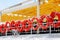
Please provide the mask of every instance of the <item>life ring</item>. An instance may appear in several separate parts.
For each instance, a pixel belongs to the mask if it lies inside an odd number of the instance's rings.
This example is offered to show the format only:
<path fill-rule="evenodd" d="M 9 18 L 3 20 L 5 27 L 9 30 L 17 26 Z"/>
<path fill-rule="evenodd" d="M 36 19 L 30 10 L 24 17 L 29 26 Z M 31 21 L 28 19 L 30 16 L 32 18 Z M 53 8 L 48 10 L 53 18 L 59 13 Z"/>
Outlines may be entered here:
<path fill-rule="evenodd" d="M 12 30 L 16 30 L 16 25 L 15 27 L 16 23 L 15 21 L 11 21 L 11 25 L 10 29 Z"/>
<path fill-rule="evenodd" d="M 1 34 L 1 30 L 2 26 L 0 24 L 0 32 Z"/>
<path fill-rule="evenodd" d="M 16 23 L 16 27 L 18 32 L 23 32 L 23 23 L 21 21 L 17 21 Z"/>
<path fill-rule="evenodd" d="M 31 21 L 29 20 L 24 20 L 23 23 L 24 24 L 23 28 L 25 32 L 27 32 L 31 30 Z"/>
<path fill-rule="evenodd" d="M 5 25 L 3 23 L 0 27 L 0 29 L 1 33 L 5 34 L 6 32 Z"/>
<path fill-rule="evenodd" d="M 49 22 L 49 25 L 50 27 L 53 23 L 53 19 L 49 16 L 46 17 L 48 24 Z"/>
<path fill-rule="evenodd" d="M 52 12 L 50 15 L 51 18 L 54 18 L 56 14 L 56 12 Z"/>
<path fill-rule="evenodd" d="M 57 16 L 58 17 L 58 21 L 56 22 L 53 21 L 53 27 L 55 28 L 59 28 L 60 24 L 60 13 L 58 13 L 56 12 L 54 16 L 54 17 Z M 52 18 L 53 20 L 55 19 L 53 18 Z"/>
<path fill-rule="evenodd" d="M 60 21 L 60 13 L 56 13 L 56 14 L 58 17 L 58 21 Z"/>
<path fill-rule="evenodd" d="M 49 24 L 50 20 L 48 16 L 42 15 L 39 20 L 41 28 L 44 30 L 48 28 L 49 26 Z M 47 21 L 43 26 L 43 21 L 45 17 L 47 20 Z"/>
<path fill-rule="evenodd" d="M 11 31 L 10 30 L 11 25 L 10 22 L 6 22 L 5 24 L 5 28 L 7 31 Z"/>
<path fill-rule="evenodd" d="M 33 18 L 32 18 L 31 22 L 32 20 L 32 30 L 36 31 L 39 27 L 39 19 L 35 17 Z M 34 20 L 36 20 L 36 23 L 33 23 Z"/>

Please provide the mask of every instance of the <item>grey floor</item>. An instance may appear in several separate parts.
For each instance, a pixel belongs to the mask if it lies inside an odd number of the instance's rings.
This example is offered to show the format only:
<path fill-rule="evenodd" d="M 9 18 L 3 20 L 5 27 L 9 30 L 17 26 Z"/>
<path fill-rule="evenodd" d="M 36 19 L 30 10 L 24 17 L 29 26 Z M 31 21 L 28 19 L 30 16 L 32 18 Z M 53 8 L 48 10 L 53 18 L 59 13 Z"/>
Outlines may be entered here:
<path fill-rule="evenodd" d="M 1 35 L 0 40 L 41 40 L 39 39 L 44 40 L 60 40 L 60 33 L 55 33 L 57 34 L 35 34 L 31 35 L 33 34 L 27 35 L 18 35 L 6 36 L 2 36 Z"/>

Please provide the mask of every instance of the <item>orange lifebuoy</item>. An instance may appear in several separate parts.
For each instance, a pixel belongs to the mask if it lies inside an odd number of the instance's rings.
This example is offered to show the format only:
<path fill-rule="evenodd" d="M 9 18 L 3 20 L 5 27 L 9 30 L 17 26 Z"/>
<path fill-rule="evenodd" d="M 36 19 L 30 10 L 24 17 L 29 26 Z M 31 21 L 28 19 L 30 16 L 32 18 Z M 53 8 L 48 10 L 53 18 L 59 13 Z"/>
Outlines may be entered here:
<path fill-rule="evenodd" d="M 41 16 L 39 20 L 40 24 L 40 25 L 43 30 L 48 28 L 49 26 L 49 24 L 50 20 L 48 16 L 42 15 L 44 16 Z M 46 24 L 44 26 L 43 23 L 43 19 L 46 18 L 47 20 Z"/>
<path fill-rule="evenodd" d="M 23 21 L 24 27 L 23 28 L 25 32 L 27 32 L 31 30 L 31 21 L 29 20 L 25 20 Z"/>
<path fill-rule="evenodd" d="M 23 32 L 23 23 L 21 21 L 17 21 L 15 26 L 16 26 L 18 32 Z"/>
<path fill-rule="evenodd" d="M 39 27 L 39 19 L 35 17 L 33 18 L 32 18 L 31 22 L 32 20 L 32 28 L 33 30 L 37 30 Z M 33 24 L 33 22 L 35 19 L 37 23 Z"/>

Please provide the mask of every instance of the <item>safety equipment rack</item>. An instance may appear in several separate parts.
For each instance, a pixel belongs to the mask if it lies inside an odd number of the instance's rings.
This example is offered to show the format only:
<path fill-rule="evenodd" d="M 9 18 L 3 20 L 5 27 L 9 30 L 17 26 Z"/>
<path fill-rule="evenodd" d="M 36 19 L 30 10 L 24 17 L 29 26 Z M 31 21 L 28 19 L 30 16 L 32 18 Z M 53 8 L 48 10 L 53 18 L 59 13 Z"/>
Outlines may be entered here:
<path fill-rule="evenodd" d="M 60 33 L 60 13 L 56 12 L 52 12 L 49 16 L 43 15 L 39 17 L 41 18 L 34 17 L 31 19 L 29 19 L 21 21 L 14 21 L 8 22 L 1 24 L 0 25 L 0 36 L 13 35 L 21 35 L 34 34 L 47 34 L 56 33 Z M 58 18 L 59 19 L 54 19 L 55 17 L 56 15 Z M 45 23 L 44 20 L 43 22 L 44 18 L 46 18 L 46 19 Z"/>

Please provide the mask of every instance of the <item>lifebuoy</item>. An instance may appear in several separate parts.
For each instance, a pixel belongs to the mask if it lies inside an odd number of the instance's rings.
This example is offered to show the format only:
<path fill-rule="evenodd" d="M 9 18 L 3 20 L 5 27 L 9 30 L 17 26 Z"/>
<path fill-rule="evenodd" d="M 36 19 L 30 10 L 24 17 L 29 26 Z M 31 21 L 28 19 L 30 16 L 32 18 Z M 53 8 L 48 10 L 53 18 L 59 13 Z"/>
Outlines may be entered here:
<path fill-rule="evenodd" d="M 23 26 L 24 26 L 22 22 L 21 21 L 17 21 L 16 23 L 16 27 L 18 32 L 23 32 Z"/>
<path fill-rule="evenodd" d="M 60 13 L 56 13 L 56 14 L 58 17 L 58 24 L 60 27 Z"/>
<path fill-rule="evenodd" d="M 57 16 L 58 17 L 58 21 L 56 22 L 53 21 L 53 27 L 55 28 L 59 28 L 60 24 L 60 13 L 58 13 L 56 12 L 54 16 L 54 17 Z M 53 20 L 55 19 L 53 18 L 52 18 Z"/>
<path fill-rule="evenodd" d="M 53 23 L 53 19 L 49 16 L 46 17 L 48 24 L 49 22 L 49 25 L 50 27 Z"/>
<path fill-rule="evenodd" d="M 39 20 L 41 28 L 44 30 L 48 28 L 49 26 L 49 22 L 51 22 L 51 21 L 48 16 L 42 15 Z M 48 19 L 45 21 L 47 21 L 43 26 L 43 22 L 44 18 Z"/>
<path fill-rule="evenodd" d="M 11 31 L 10 30 L 11 25 L 10 22 L 6 22 L 5 24 L 5 28 L 7 31 Z"/>
<path fill-rule="evenodd" d="M 33 18 L 32 18 L 31 22 L 32 20 L 32 28 L 34 31 L 38 29 L 39 27 L 39 19 L 35 17 Z M 34 23 L 34 20 L 36 20 L 36 23 Z"/>
<path fill-rule="evenodd" d="M 0 25 L 0 33 L 2 33 L 2 25 Z"/>
<path fill-rule="evenodd" d="M 56 13 L 56 14 L 58 17 L 58 21 L 60 21 L 60 13 Z"/>
<path fill-rule="evenodd" d="M 24 27 L 23 28 L 25 32 L 27 32 L 31 30 L 31 21 L 29 20 L 25 20 L 23 21 Z"/>
<path fill-rule="evenodd" d="M 50 15 L 50 17 L 54 18 L 56 14 L 56 12 L 52 12 Z"/>
<path fill-rule="evenodd" d="M 5 25 L 3 23 L 0 27 L 0 29 L 1 33 L 5 34 L 6 32 Z"/>
<path fill-rule="evenodd" d="M 1 30 L 2 26 L 0 24 L 0 32 L 1 34 Z"/>
<path fill-rule="evenodd" d="M 16 23 L 15 21 L 11 21 L 11 25 L 10 29 L 12 30 L 16 30 L 16 25 L 15 27 Z"/>

